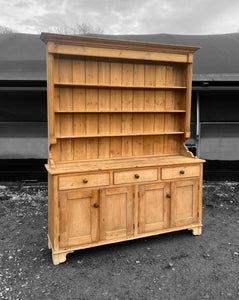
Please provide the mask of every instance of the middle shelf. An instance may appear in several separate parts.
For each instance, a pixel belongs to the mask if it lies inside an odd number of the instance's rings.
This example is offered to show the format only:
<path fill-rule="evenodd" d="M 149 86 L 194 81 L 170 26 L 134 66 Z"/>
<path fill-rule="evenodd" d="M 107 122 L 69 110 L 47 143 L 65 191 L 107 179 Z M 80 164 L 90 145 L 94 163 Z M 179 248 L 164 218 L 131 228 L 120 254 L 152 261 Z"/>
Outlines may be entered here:
<path fill-rule="evenodd" d="M 124 85 L 120 84 L 116 85 L 110 84 L 91 84 L 81 83 L 83 84 L 77 83 L 57 82 L 55 82 L 54 85 L 56 87 L 75 88 L 84 88 L 103 89 L 114 89 L 141 90 L 186 90 L 187 88 L 186 86 L 168 85 L 157 86 L 155 85 L 140 85 L 136 86 L 132 85 Z"/>
<path fill-rule="evenodd" d="M 63 109 L 65 110 L 60 109 L 59 110 L 55 110 L 55 113 L 92 113 L 100 113 L 98 114 L 105 113 L 111 113 L 109 114 L 116 113 L 184 113 L 187 111 L 185 110 L 128 110 L 130 111 L 124 110 L 113 110 L 115 111 L 103 110 L 84 110 L 76 109 L 78 110 Z"/>
<path fill-rule="evenodd" d="M 75 135 L 70 135 L 64 136 L 58 135 L 57 134 L 56 139 L 60 139 L 79 138 L 93 138 L 112 137 L 121 137 L 140 136 L 147 136 L 166 135 L 171 135 L 184 134 L 184 132 L 182 131 L 172 131 L 170 132 L 142 132 L 136 133 L 138 132 L 132 133 L 105 133 L 97 134 L 99 133 L 93 134 Z"/>

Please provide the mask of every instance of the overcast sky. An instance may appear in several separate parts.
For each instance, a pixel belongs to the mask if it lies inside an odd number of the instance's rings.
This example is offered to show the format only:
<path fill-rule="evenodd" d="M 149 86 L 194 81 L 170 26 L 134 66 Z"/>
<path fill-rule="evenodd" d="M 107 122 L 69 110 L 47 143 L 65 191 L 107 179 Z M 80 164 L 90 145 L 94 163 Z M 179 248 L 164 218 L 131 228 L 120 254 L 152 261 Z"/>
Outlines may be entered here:
<path fill-rule="evenodd" d="M 6 26 L 18 32 L 33 33 L 37 33 L 44 31 L 51 27 L 63 27 L 67 26 L 72 27 L 76 24 L 88 23 L 95 27 L 99 27 L 107 34 L 139 34 L 152 33 L 195 34 L 211 34 L 239 32 L 239 0 L 151 0 L 23 0 L 0 0 L 0 26 Z"/>

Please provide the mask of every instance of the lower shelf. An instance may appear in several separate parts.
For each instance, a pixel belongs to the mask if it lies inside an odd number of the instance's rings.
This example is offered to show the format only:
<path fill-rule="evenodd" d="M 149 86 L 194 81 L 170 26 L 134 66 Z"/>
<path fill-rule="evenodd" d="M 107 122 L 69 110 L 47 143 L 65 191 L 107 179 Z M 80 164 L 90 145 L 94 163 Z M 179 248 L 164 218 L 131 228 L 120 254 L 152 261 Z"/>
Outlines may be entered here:
<path fill-rule="evenodd" d="M 98 134 L 100 133 L 92 134 L 77 135 L 61 136 L 56 136 L 56 139 L 64 139 L 81 138 L 95 138 L 114 137 L 120 137 L 139 136 L 148 136 L 167 135 L 174 135 L 183 134 L 186 132 L 182 131 L 171 131 L 169 132 L 148 132 L 122 133 L 106 133 Z"/>

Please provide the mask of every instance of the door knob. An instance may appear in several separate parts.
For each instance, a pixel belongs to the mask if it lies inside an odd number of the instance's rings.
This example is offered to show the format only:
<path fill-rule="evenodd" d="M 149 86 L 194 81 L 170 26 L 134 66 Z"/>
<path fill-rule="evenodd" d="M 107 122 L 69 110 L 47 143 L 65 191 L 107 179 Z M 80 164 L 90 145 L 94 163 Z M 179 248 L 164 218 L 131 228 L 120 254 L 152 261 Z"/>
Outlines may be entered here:
<path fill-rule="evenodd" d="M 85 177 L 83 180 L 83 183 L 88 183 L 88 181 Z"/>
<path fill-rule="evenodd" d="M 136 179 L 140 178 L 140 175 L 139 174 L 135 174 L 134 176 Z"/>
<path fill-rule="evenodd" d="M 99 204 L 98 203 L 94 203 L 93 207 L 94 206 L 96 208 L 100 207 L 99 206 Z"/>
<path fill-rule="evenodd" d="M 180 170 L 180 174 L 184 174 L 186 172 L 184 170 Z"/>
<path fill-rule="evenodd" d="M 171 195 L 170 194 L 166 194 L 167 199 L 168 198 L 171 198 Z"/>

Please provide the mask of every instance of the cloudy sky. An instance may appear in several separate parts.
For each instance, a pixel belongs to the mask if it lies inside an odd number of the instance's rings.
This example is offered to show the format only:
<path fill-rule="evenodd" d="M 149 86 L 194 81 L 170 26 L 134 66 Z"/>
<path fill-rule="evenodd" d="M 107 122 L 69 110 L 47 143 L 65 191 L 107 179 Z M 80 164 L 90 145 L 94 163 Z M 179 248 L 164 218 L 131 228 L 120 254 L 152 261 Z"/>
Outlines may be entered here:
<path fill-rule="evenodd" d="M 128 34 L 163 33 L 186 34 L 215 34 L 222 33 L 239 32 L 239 0 L 136 0 L 23 0 L 0 0 L 0 26 L 7 26 L 15 31 L 29 33 L 38 33 L 52 27 L 73 27 L 77 24 L 87 23 L 95 27 L 100 27 L 107 34 Z"/>

